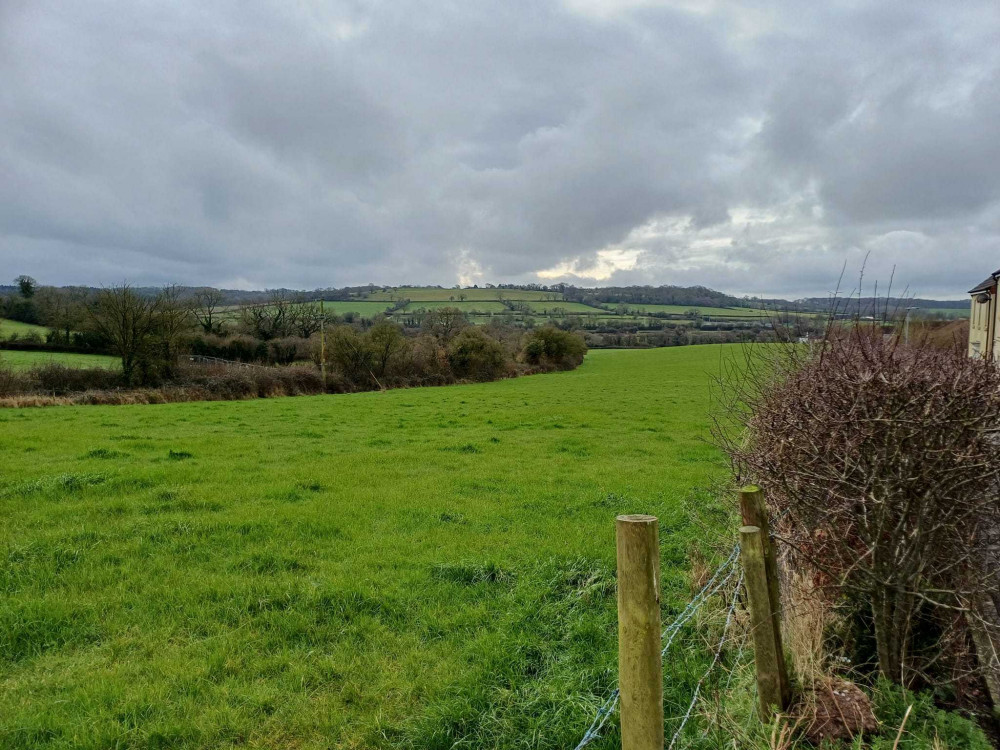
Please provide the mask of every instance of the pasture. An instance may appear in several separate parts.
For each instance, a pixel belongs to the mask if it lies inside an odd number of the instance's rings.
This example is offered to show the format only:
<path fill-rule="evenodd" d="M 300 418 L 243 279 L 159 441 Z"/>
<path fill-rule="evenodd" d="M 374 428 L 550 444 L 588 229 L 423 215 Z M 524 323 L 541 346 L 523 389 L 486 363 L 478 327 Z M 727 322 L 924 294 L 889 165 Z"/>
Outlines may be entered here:
<path fill-rule="evenodd" d="M 357 300 L 351 300 L 349 301 L 328 301 L 324 302 L 324 310 L 329 313 L 340 315 L 348 313 L 352 313 L 366 317 L 374 317 L 386 311 L 391 304 L 387 302 L 376 302 Z"/>
<path fill-rule="evenodd" d="M 325 309 L 329 314 L 344 315 L 350 313 L 369 319 L 377 319 L 386 316 L 397 322 L 411 321 L 426 313 L 447 307 L 459 309 L 475 324 L 487 324 L 499 317 L 508 324 L 522 325 L 529 321 L 536 325 L 551 319 L 560 320 L 571 318 L 581 325 L 597 324 L 614 327 L 662 326 L 662 319 L 647 317 L 650 313 L 666 313 L 673 316 L 674 325 L 685 325 L 689 322 L 682 316 L 695 309 L 704 316 L 733 322 L 742 321 L 764 322 L 772 313 L 764 310 L 749 308 L 698 307 L 678 305 L 638 304 L 617 305 L 608 303 L 598 306 L 563 300 L 562 292 L 518 289 L 476 288 L 459 289 L 432 287 L 398 287 L 366 292 L 357 299 L 325 302 Z M 229 324 L 235 324 L 239 317 L 239 309 L 236 305 L 223 308 L 223 315 Z M 390 311 L 391 307 L 404 300 L 409 300 L 402 308 Z M 511 310 L 506 303 L 515 303 L 516 310 Z"/>
<path fill-rule="evenodd" d="M 557 311 L 562 311 L 567 313 L 598 314 L 606 313 L 607 311 L 577 302 L 567 302 L 558 300 L 556 301 L 530 301 L 526 303 L 533 313 L 553 314 Z"/>
<path fill-rule="evenodd" d="M 464 301 L 448 301 L 444 302 L 426 301 L 419 301 L 411 302 L 401 311 L 403 314 L 415 312 L 424 312 L 448 308 L 454 308 L 466 313 L 487 313 L 502 314 L 507 312 L 507 308 L 499 301 L 474 300 L 466 300 Z"/>
<path fill-rule="evenodd" d="M 728 523 L 705 490 L 727 473 L 720 452 L 706 443 L 711 379 L 730 347 L 704 346 L 636 351 L 593 351 L 579 370 L 484 384 L 332 396 L 129 407 L 65 407 L 0 412 L 0 449 L 4 456 L 0 506 L 0 744 L 4 748 L 210 747 L 381 748 L 572 748 L 615 683 L 617 660 L 613 517 L 622 512 L 647 512 L 661 517 L 664 614 L 678 611 L 689 598 L 688 553 L 707 534 L 690 510 L 700 508 L 709 527 Z M 682 713 L 704 662 L 669 664 L 667 715 Z M 594 747 L 613 748 L 620 741 L 613 730 Z"/>
<path fill-rule="evenodd" d="M 391 301 L 409 298 L 413 302 L 444 302 L 465 300 L 470 301 L 493 301 L 502 299 L 513 300 L 540 300 L 561 299 L 561 293 L 536 290 L 486 288 L 479 289 L 473 288 L 456 289 L 433 287 L 399 287 L 369 293 L 365 299 Z"/>
<path fill-rule="evenodd" d="M 662 313 L 674 315 L 684 315 L 694 310 L 703 316 L 712 317 L 724 317 L 753 319 L 771 316 L 776 312 L 757 308 L 735 308 L 650 304 L 638 304 L 622 303 L 629 314 L 640 313 Z M 620 306 L 612 303 L 606 303 L 605 307 L 610 310 L 616 309 Z"/>
<path fill-rule="evenodd" d="M 35 334 L 43 338 L 49 333 L 49 329 L 45 327 L 7 319 L 0 318 L 0 340 L 5 340 L 10 338 L 14 335 L 22 337 L 32 334 Z"/>
<path fill-rule="evenodd" d="M 0 350 L 0 367 L 9 367 L 15 370 L 21 370 L 44 364 L 59 364 L 68 367 L 92 367 L 119 368 L 122 360 L 113 356 L 94 354 L 68 352 L 34 351 Z"/>

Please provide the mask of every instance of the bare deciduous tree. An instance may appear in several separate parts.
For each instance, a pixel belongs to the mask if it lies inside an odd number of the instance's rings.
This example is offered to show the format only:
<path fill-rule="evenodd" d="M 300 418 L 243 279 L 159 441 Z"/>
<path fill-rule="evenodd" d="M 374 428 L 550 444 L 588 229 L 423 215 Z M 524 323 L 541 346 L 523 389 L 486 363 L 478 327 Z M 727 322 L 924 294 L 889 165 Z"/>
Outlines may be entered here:
<path fill-rule="evenodd" d="M 406 342 L 405 336 L 399 326 L 387 320 L 380 320 L 368 332 L 367 336 L 372 352 L 374 366 L 379 379 L 385 375 L 390 364 L 394 357 L 405 348 Z"/>
<path fill-rule="evenodd" d="M 325 316 L 321 311 L 319 303 L 301 300 L 295 302 L 289 312 L 289 326 L 295 334 L 303 338 L 308 338 L 322 329 Z"/>
<path fill-rule="evenodd" d="M 265 303 L 247 303 L 240 306 L 240 322 L 245 332 L 255 337 L 266 341 L 276 338 L 286 337 L 292 333 L 295 313 L 294 304 L 285 293 L 278 291 L 273 291 Z"/>
<path fill-rule="evenodd" d="M 182 329 L 180 322 L 186 315 L 178 303 L 178 296 L 175 289 L 167 289 L 154 296 L 142 296 L 126 283 L 99 291 L 89 309 L 90 321 L 95 330 L 110 342 L 111 347 L 121 359 L 123 380 L 130 385 L 149 376 L 154 361 L 169 362 L 163 358 L 173 356 L 173 344 Z"/>
<path fill-rule="evenodd" d="M 46 324 L 60 333 L 65 342 L 69 343 L 73 332 L 78 330 L 86 318 L 86 305 L 89 295 L 88 289 L 80 287 L 65 287 L 61 288 L 46 286 L 39 288 L 36 294 L 36 303 Z"/>
<path fill-rule="evenodd" d="M 163 288 L 159 295 L 159 308 L 157 318 L 156 336 L 160 351 L 160 359 L 169 369 L 173 369 L 180 351 L 180 342 L 185 333 L 189 332 L 192 326 L 192 321 L 190 310 L 184 303 L 181 290 L 176 286 L 172 285 Z"/>
<path fill-rule="evenodd" d="M 220 290 L 212 288 L 202 288 L 197 290 L 192 294 L 190 302 L 190 309 L 197 323 L 206 334 L 217 334 L 221 332 L 222 326 L 222 309 L 225 299 L 225 294 Z"/>
<path fill-rule="evenodd" d="M 460 331 L 470 325 L 467 315 L 462 311 L 453 307 L 444 307 L 426 314 L 422 323 L 423 330 L 435 336 L 441 343 L 447 343 Z"/>

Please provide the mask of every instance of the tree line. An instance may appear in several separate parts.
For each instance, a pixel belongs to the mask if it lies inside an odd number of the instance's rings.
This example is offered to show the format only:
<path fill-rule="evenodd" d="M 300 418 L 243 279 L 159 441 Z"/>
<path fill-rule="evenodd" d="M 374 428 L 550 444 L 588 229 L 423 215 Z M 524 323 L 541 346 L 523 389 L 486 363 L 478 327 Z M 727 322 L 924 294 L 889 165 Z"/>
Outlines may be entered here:
<path fill-rule="evenodd" d="M 483 381 L 552 369 L 569 369 L 581 363 L 587 350 L 582 335 L 548 326 L 527 331 L 497 323 L 475 327 L 462 311 L 449 307 L 423 316 L 419 329 L 408 330 L 386 317 L 373 321 L 351 315 L 339 316 L 325 311 L 321 304 L 282 292 L 272 293 L 266 300 L 229 306 L 220 290 L 165 287 L 153 294 L 122 284 L 95 291 L 41 287 L 31 278 L 18 278 L 18 295 L 4 299 L 3 315 L 17 311 L 20 319 L 53 327 L 50 337 L 57 344 L 74 336 L 87 336 L 97 349 L 115 354 L 121 360 L 120 384 L 127 387 L 155 387 L 193 382 L 191 354 L 263 365 L 302 365 L 328 374 L 324 390 L 339 392 L 464 381 Z M 106 388 L 107 372 L 94 377 Z M 65 381 L 79 384 L 79 375 Z"/>

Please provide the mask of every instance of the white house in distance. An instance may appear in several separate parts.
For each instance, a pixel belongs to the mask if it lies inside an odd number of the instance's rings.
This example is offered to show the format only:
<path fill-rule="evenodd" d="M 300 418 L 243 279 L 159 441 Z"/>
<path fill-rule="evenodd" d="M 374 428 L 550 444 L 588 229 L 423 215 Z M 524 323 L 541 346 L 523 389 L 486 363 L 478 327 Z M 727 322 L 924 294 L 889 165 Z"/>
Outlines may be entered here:
<path fill-rule="evenodd" d="M 969 357 L 1000 360 L 1000 347 L 997 346 L 998 327 L 997 312 L 998 308 L 997 301 L 998 281 L 1000 281 L 1000 270 L 997 270 L 988 278 L 969 291 L 971 297 L 971 312 L 969 332 Z"/>

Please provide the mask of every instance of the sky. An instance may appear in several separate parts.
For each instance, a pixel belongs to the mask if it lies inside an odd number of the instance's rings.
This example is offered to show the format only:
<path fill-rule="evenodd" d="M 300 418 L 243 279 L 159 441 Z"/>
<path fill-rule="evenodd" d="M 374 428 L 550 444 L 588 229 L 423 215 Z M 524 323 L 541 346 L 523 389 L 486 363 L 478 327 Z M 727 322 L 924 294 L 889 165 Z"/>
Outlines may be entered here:
<path fill-rule="evenodd" d="M 212 0 L 0 0 L 0 276 L 27 273 L 48 284 L 173 283 L 240 288 L 315 288 L 361 284 L 571 283 L 576 285 L 697 284 L 737 294 L 785 297 L 824 296 L 837 286 L 878 285 L 922 297 L 957 298 L 1000 266 L 1000 9 L 997 0 L 928 1 L 580 0 L 371 0 Z"/>

